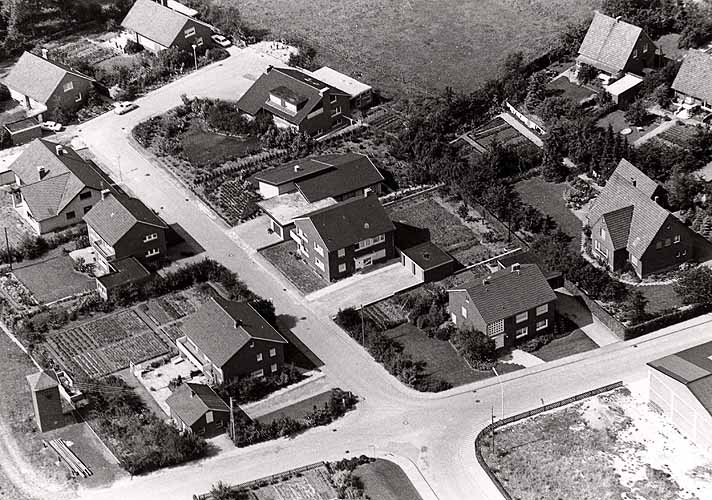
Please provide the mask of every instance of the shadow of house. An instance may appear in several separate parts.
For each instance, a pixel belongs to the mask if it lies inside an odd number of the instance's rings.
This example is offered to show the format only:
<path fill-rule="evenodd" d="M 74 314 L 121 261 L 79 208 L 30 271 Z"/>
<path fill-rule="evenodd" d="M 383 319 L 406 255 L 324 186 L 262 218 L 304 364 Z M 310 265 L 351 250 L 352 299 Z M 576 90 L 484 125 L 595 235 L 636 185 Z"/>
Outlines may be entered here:
<path fill-rule="evenodd" d="M 177 223 L 169 224 L 166 233 L 167 253 L 167 257 L 169 261 L 179 260 L 183 258 L 190 257 L 204 253 L 206 249 L 200 245 L 194 238 Z"/>
<path fill-rule="evenodd" d="M 558 313 L 572 321 L 574 323 L 580 328 L 584 327 L 593 323 L 593 317 L 591 312 L 583 300 L 580 296 L 574 296 L 559 292 L 555 292 L 557 297 L 557 307 Z"/>
<path fill-rule="evenodd" d="M 283 314 L 277 316 L 277 325 L 278 329 L 288 342 L 285 348 L 284 356 L 286 364 L 292 363 L 301 368 L 309 370 L 322 367 L 325 363 L 312 351 L 291 331 L 296 325 L 299 319 L 293 316 Z"/>

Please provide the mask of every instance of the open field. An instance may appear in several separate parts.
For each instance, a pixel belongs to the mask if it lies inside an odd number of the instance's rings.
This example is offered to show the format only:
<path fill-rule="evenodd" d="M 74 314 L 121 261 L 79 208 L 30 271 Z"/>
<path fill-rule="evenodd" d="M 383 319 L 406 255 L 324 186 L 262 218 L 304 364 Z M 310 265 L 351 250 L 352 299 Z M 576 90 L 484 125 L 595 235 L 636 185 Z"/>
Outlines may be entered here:
<path fill-rule="evenodd" d="M 362 481 L 365 494 L 370 498 L 376 500 L 421 500 L 421 497 L 406 475 L 395 463 L 386 460 L 378 459 L 373 462 L 359 466 L 354 470 L 354 474 Z"/>
<path fill-rule="evenodd" d="M 568 183 L 556 183 L 548 182 L 539 177 L 535 177 L 519 182 L 514 186 L 524 202 L 538 209 L 546 215 L 551 216 L 561 229 L 572 238 L 572 249 L 578 253 L 580 246 L 580 237 L 582 229 L 582 223 L 566 205 L 563 196 L 565 189 L 569 187 Z"/>
<path fill-rule="evenodd" d="M 408 93 L 452 87 L 458 90 L 472 90 L 479 84 L 495 75 L 500 62 L 508 52 L 521 50 L 533 57 L 545 50 L 556 37 L 556 32 L 572 20 L 586 18 L 600 2 L 596 0 L 494 0 L 429 2 L 424 0 L 408 0 L 401 2 L 385 2 L 374 0 L 355 0 L 350 2 L 266 0 L 221 0 L 239 7 L 246 20 L 256 28 L 265 28 L 277 36 L 294 36 L 304 39 L 316 48 L 324 63 L 394 94 L 404 90 Z M 314 12 L 322 19 L 330 21 L 314 23 Z"/>
<path fill-rule="evenodd" d="M 495 444 L 497 453 L 492 453 L 489 439 L 483 440 L 483 456 L 513 497 L 525 500 L 556 498 L 563 500 L 592 500 L 620 498 L 635 498 L 641 500 L 703 499 L 712 497 L 712 484 L 709 480 L 710 459 L 684 437 L 657 412 L 649 408 L 644 396 L 646 379 L 634 396 L 625 388 L 598 396 L 558 410 L 512 424 L 497 432 Z"/>
<path fill-rule="evenodd" d="M 30 264 L 20 263 L 13 271 L 18 280 L 26 286 L 40 303 L 48 303 L 86 291 L 96 289 L 96 281 L 87 275 L 74 270 L 72 259 L 58 248 L 43 258 Z"/>

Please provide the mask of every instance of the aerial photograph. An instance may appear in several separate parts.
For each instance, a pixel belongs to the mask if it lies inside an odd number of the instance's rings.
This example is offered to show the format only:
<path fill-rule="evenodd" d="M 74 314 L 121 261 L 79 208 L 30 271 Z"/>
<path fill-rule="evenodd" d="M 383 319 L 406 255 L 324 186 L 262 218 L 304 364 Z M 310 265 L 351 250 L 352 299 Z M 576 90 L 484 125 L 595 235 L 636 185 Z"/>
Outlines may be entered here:
<path fill-rule="evenodd" d="M 712 500 L 712 0 L 0 0 L 0 500 Z"/>

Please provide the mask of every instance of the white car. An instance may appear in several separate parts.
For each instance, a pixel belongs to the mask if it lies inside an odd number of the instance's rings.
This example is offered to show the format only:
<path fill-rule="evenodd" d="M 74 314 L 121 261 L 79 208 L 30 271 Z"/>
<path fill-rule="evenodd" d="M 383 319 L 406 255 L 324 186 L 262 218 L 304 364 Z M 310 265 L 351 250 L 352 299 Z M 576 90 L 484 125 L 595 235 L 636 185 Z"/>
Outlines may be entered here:
<path fill-rule="evenodd" d="M 115 106 L 114 112 L 119 115 L 122 115 L 129 112 L 139 107 L 135 103 L 126 101 L 114 103 L 114 108 Z"/>
<path fill-rule="evenodd" d="M 232 42 L 224 36 L 219 34 L 215 34 L 211 36 L 211 39 L 218 45 L 225 48 L 231 46 Z"/>
<path fill-rule="evenodd" d="M 40 127 L 44 130 L 53 132 L 57 132 L 61 131 L 62 127 L 63 126 L 59 123 L 52 121 L 46 121 L 42 123 L 41 123 Z"/>

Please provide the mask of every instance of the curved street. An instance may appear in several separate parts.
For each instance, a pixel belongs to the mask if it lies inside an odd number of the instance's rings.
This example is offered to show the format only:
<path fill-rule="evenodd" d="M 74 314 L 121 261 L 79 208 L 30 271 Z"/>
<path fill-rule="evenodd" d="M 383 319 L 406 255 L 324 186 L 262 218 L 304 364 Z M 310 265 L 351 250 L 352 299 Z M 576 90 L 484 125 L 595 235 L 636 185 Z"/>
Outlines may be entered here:
<path fill-rule="evenodd" d="M 233 449 L 199 462 L 117 482 L 104 490 L 79 490 L 80 497 L 94 500 L 113 499 L 151 500 L 167 498 L 190 499 L 192 494 L 206 492 L 216 482 L 238 483 L 321 460 L 331 460 L 362 453 L 390 457 L 402 464 L 425 500 L 500 499 L 500 495 L 474 459 L 474 436 L 490 421 L 493 410 L 498 418 L 503 391 L 505 416 L 514 414 L 620 380 L 631 382 L 647 377 L 646 362 L 710 339 L 710 315 L 660 331 L 634 341 L 617 343 L 589 352 L 437 394 L 423 394 L 404 387 L 329 319 L 334 312 L 321 305 L 305 301 L 296 290 L 256 253 L 245 250 L 228 235 L 229 228 L 173 176 L 135 150 L 127 137 L 135 124 L 180 104 L 180 94 L 236 99 L 252 81 L 244 75 L 261 73 L 260 66 L 276 63 L 265 55 L 235 49 L 231 58 L 191 74 L 136 101 L 140 108 L 120 117 L 110 112 L 80 126 L 78 136 L 95 155 L 98 163 L 169 223 L 177 223 L 205 248 L 205 254 L 235 271 L 254 292 L 273 300 L 278 313 L 295 318 L 294 333 L 326 363 L 323 369 L 334 385 L 352 391 L 362 399 L 357 409 L 328 427 L 313 429 L 292 439 L 282 439 L 242 449 Z"/>

